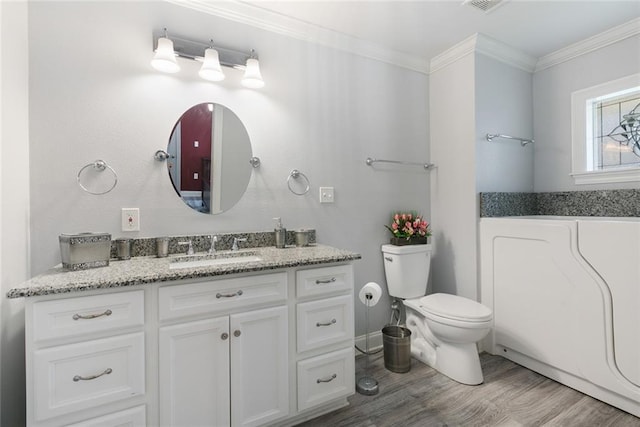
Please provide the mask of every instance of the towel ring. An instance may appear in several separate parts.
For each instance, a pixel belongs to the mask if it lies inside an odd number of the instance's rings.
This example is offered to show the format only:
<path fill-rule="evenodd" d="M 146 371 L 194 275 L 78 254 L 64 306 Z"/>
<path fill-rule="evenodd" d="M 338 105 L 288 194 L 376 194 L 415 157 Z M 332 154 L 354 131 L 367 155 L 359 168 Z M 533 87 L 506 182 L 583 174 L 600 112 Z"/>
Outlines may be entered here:
<path fill-rule="evenodd" d="M 309 191 L 310 187 L 310 183 L 309 180 L 306 175 L 305 175 L 297 169 L 293 169 L 290 173 L 287 179 L 287 184 L 289 189 L 293 194 L 298 195 L 300 196 L 305 194 Z M 306 187 L 304 191 L 302 192 L 297 192 L 292 189 L 291 184 L 291 178 L 297 179 L 301 176 L 306 182 Z"/>
<path fill-rule="evenodd" d="M 102 160 L 97 160 L 93 162 L 86 165 L 80 169 L 77 175 L 77 182 L 80 187 L 86 192 L 90 194 L 96 195 L 100 195 L 108 193 L 114 189 L 117 184 L 118 180 L 117 174 L 113 168 L 107 164 Z M 100 192 L 94 192 L 90 190 L 83 185 L 81 181 L 81 175 L 83 171 L 90 167 L 91 167 L 98 172 L 103 172 L 106 168 L 112 173 L 113 177 L 113 183 L 111 187 L 104 191 Z"/>

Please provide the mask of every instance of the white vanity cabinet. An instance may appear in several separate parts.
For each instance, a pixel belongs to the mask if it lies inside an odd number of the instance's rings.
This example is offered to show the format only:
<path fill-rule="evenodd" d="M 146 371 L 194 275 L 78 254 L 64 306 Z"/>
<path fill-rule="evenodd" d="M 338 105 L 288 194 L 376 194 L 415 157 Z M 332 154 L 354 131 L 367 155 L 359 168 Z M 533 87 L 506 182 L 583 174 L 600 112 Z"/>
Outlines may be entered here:
<path fill-rule="evenodd" d="M 141 289 L 104 295 L 78 296 L 48 300 L 29 301 L 26 306 L 26 345 L 28 424 L 45 426 L 67 424 L 75 413 L 93 414 L 96 409 L 111 405 L 113 409 L 113 417 L 121 420 L 144 420 L 144 410 L 119 413 L 122 408 L 143 403 L 146 385 L 145 372 L 144 294 Z"/>
<path fill-rule="evenodd" d="M 160 424 L 170 426 L 194 426 L 198 425 L 225 426 L 257 426 L 286 417 L 289 413 L 288 349 L 289 345 L 287 295 L 287 277 L 286 272 L 160 288 L 160 322 L 187 313 L 207 316 L 234 310 L 233 314 L 185 322 L 159 327 L 159 372 Z M 258 304 L 262 305 L 279 301 L 278 306 L 245 311 L 247 307 Z"/>
<path fill-rule="evenodd" d="M 292 425 L 348 404 L 346 398 L 355 392 L 354 344 L 353 271 L 350 263 L 285 267 L 271 270 L 157 282 L 140 285 L 28 297 L 25 304 L 25 325 L 27 381 L 27 425 L 41 427 L 74 426 L 281 426 Z"/>
<path fill-rule="evenodd" d="M 351 265 L 324 267 L 296 271 L 296 290 L 297 362 L 296 367 L 297 411 L 310 410 L 340 398 L 345 398 L 354 393 L 355 383 L 354 324 L 353 289 L 353 271 Z"/>

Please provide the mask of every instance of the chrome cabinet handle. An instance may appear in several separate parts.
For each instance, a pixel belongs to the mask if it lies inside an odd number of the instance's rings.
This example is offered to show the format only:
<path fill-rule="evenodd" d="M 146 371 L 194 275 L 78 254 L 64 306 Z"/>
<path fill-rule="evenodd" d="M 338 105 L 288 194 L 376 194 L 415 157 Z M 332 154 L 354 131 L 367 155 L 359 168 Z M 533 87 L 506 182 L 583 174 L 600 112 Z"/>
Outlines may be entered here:
<path fill-rule="evenodd" d="M 330 382 L 336 378 L 337 376 L 334 372 L 330 378 L 324 379 L 317 379 L 316 383 L 326 383 Z"/>
<path fill-rule="evenodd" d="M 384 258 L 386 261 L 393 262 L 393 258 L 389 257 L 387 257 L 385 256 Z"/>
<path fill-rule="evenodd" d="M 87 381 L 96 379 L 104 375 L 107 375 L 112 373 L 112 369 L 111 368 L 107 368 L 106 370 L 101 373 L 95 375 L 84 377 L 77 375 L 74 376 L 73 379 L 74 382 L 83 381 Z"/>
<path fill-rule="evenodd" d="M 112 310 L 108 309 L 102 313 L 97 314 L 83 315 L 77 314 L 77 313 L 72 316 L 73 320 L 86 319 L 92 319 L 104 316 L 109 316 L 112 314 Z"/>
<path fill-rule="evenodd" d="M 331 325 L 336 323 L 338 321 L 334 318 L 330 322 L 326 322 L 320 323 L 322 322 L 317 322 L 316 325 L 318 327 L 327 326 L 331 326 Z"/>
<path fill-rule="evenodd" d="M 237 292 L 230 294 L 224 294 L 218 293 L 216 294 L 216 298 L 220 299 L 221 298 L 229 298 L 237 296 L 241 296 L 243 293 L 243 291 L 242 290 L 238 290 Z"/>
<path fill-rule="evenodd" d="M 326 284 L 331 283 L 336 281 L 336 279 L 334 276 L 333 278 L 326 280 L 321 280 L 319 279 L 314 282 L 317 284 Z"/>
<path fill-rule="evenodd" d="M 239 330 L 235 330 L 234 332 L 234 336 L 237 337 L 239 337 L 241 335 L 241 331 Z"/>
<path fill-rule="evenodd" d="M 224 340 L 228 339 L 229 335 L 229 334 L 225 332 L 226 333 L 222 333 L 221 335 L 221 339 Z"/>

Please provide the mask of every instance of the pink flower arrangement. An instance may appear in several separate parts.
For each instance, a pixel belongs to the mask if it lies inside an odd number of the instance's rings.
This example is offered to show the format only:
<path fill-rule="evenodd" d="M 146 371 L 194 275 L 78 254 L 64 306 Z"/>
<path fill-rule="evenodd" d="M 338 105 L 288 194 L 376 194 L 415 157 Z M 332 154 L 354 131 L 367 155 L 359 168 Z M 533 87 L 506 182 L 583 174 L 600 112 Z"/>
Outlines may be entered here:
<path fill-rule="evenodd" d="M 418 237 L 427 237 L 431 236 L 431 232 L 429 229 L 429 223 L 421 217 L 422 216 L 413 212 L 407 213 L 398 212 L 393 215 L 391 225 L 389 226 L 384 226 L 397 238 L 403 238 L 407 240 Z"/>

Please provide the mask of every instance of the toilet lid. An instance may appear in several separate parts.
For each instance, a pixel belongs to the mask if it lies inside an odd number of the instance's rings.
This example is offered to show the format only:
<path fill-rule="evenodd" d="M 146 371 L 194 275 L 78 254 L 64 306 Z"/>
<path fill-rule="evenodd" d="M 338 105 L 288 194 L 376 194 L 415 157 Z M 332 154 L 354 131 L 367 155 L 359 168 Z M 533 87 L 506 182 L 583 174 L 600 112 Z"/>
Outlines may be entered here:
<path fill-rule="evenodd" d="M 477 322 L 490 320 L 492 317 L 492 310 L 484 305 L 470 299 L 454 295 L 441 293 L 437 293 L 420 298 L 420 306 L 426 311 L 442 317 L 458 320 Z"/>

